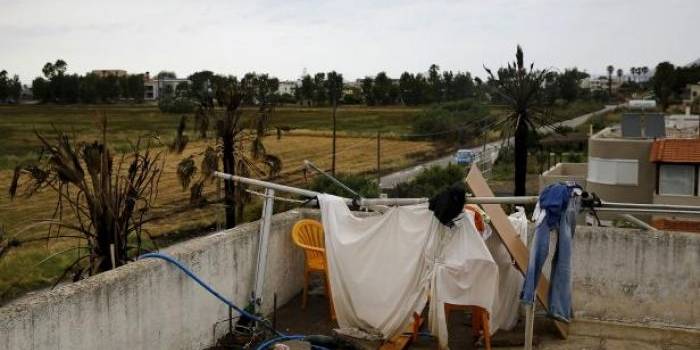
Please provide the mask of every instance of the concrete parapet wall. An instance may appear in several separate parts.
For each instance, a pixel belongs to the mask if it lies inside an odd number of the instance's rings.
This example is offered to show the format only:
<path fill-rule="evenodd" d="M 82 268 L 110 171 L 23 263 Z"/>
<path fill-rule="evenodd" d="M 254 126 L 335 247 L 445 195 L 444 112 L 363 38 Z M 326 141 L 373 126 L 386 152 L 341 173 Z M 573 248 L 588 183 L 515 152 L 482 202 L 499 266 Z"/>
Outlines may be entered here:
<path fill-rule="evenodd" d="M 150 259 L 135 262 L 76 283 L 67 284 L 50 291 L 38 293 L 0 308 L 0 349 L 102 349 L 201 349 L 214 344 L 213 324 L 228 317 L 228 308 L 174 267 L 164 261 Z M 163 250 L 190 267 L 198 275 L 239 306 L 245 306 L 249 300 L 253 283 L 259 224 L 256 222 L 178 244 Z M 264 313 L 272 310 L 272 296 L 276 291 L 279 304 L 287 303 L 303 286 L 303 254 L 290 239 L 291 226 L 302 216 L 300 212 L 291 211 L 275 215 L 270 233 L 269 254 L 265 286 Z"/>
<path fill-rule="evenodd" d="M 0 309 L 0 349 L 129 349 L 203 349 L 214 343 L 213 324 L 228 317 L 228 308 L 174 267 L 160 260 L 144 260 L 77 282 L 21 299 Z M 576 233 L 573 259 L 574 309 L 577 318 L 646 326 L 679 328 L 700 331 L 700 235 L 680 232 L 649 232 L 627 229 L 587 227 L 579 226 Z M 246 306 L 252 289 L 259 224 L 255 222 L 172 246 L 164 251 L 191 267 L 193 271 L 239 305 Z M 297 210 L 275 215 L 271 229 L 263 312 L 270 313 L 273 293 L 277 293 L 280 306 L 301 290 L 303 281 L 303 253 L 291 242 L 290 233 L 293 223 L 304 217 L 318 218 L 318 210 Z"/>
<path fill-rule="evenodd" d="M 694 233 L 657 231 L 653 232 L 627 229 L 578 226 L 576 231 L 573 261 L 573 307 L 577 317 L 590 319 L 631 323 L 653 326 L 685 328 L 700 330 L 700 235 Z"/>

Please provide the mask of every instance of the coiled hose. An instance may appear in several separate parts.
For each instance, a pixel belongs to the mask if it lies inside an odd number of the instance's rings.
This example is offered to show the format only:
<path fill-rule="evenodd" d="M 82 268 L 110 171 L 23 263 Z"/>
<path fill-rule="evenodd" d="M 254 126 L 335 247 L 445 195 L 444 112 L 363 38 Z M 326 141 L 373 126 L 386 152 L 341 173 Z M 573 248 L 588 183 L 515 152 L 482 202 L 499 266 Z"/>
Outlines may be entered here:
<path fill-rule="evenodd" d="M 257 346 L 256 350 L 264 350 L 271 345 L 277 342 L 288 340 L 302 340 L 307 337 L 303 335 L 287 335 L 273 328 L 268 321 L 255 315 L 250 313 L 239 307 L 215 290 L 191 271 L 191 270 L 182 263 L 174 258 L 168 255 L 160 253 L 147 253 L 138 257 L 137 260 L 150 258 L 161 259 L 173 264 L 202 287 L 221 301 L 242 315 L 255 321 L 258 322 L 273 332 L 277 336 L 266 341 Z M 319 350 L 327 350 L 326 348 L 312 344 L 312 348 Z"/>

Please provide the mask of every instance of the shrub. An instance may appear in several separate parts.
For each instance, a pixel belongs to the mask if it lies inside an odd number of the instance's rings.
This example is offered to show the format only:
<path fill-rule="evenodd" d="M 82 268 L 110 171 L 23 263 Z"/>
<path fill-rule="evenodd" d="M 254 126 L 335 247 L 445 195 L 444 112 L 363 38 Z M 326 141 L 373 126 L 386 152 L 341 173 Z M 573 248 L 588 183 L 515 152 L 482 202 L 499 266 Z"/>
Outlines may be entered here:
<path fill-rule="evenodd" d="M 168 113 L 191 113 L 195 110 L 196 102 L 192 99 L 188 97 L 182 96 L 173 97 L 169 96 L 170 97 L 163 97 L 159 100 L 158 105 L 161 112 Z"/>
<path fill-rule="evenodd" d="M 432 139 L 450 143 L 459 143 L 463 144 L 474 139 L 482 134 L 482 130 L 490 123 L 488 109 L 486 106 L 474 100 L 468 99 L 435 105 L 422 112 L 415 120 L 413 126 L 413 131 L 417 134 L 425 135 Z"/>
<path fill-rule="evenodd" d="M 339 173 L 336 177 L 338 180 L 364 197 L 368 198 L 377 197 L 379 196 L 379 189 L 375 181 L 365 176 L 353 174 L 347 174 Z M 313 179 L 310 187 L 314 191 L 348 197 L 352 197 L 353 195 L 324 176 L 319 175 Z"/>
<path fill-rule="evenodd" d="M 463 182 L 465 177 L 466 171 L 464 167 L 454 164 L 448 164 L 446 167 L 436 166 L 426 169 L 409 182 L 399 184 L 389 191 L 391 197 L 413 198 L 416 197 L 431 197 L 446 189 L 451 185 L 457 182 Z"/>

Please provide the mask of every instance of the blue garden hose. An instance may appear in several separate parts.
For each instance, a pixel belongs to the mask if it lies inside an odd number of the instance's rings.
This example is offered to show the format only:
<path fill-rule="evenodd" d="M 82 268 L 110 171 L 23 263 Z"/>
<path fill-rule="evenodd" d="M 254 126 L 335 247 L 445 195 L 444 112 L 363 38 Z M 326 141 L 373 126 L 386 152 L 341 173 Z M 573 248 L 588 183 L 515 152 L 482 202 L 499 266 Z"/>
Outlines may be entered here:
<path fill-rule="evenodd" d="M 306 336 L 300 335 L 286 335 L 270 326 L 266 320 L 261 318 L 242 309 L 223 296 L 202 280 L 183 264 L 174 258 L 168 255 L 160 253 L 147 253 L 138 257 L 137 260 L 149 258 L 155 258 L 164 260 L 176 266 L 188 276 L 213 295 L 227 305 L 235 310 L 242 315 L 262 324 L 274 332 L 277 337 L 266 341 L 260 344 L 255 350 L 264 350 L 271 345 L 277 342 L 287 340 L 301 340 L 307 337 Z M 312 346 L 312 348 L 319 350 L 327 350 L 326 348 L 318 346 Z"/>

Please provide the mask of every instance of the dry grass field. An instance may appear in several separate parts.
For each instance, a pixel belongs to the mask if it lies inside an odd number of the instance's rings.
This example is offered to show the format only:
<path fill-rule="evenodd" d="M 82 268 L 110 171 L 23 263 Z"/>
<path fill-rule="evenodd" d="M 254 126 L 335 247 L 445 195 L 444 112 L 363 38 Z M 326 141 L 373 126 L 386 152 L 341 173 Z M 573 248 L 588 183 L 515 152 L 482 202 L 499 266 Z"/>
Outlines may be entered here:
<path fill-rule="evenodd" d="M 217 221 L 221 222 L 223 217 L 222 207 L 216 204 L 203 208 L 187 208 L 189 192 L 182 189 L 175 174 L 177 163 L 191 154 L 201 152 L 206 146 L 207 142 L 199 141 L 191 144 L 182 155 L 168 154 L 164 173 L 160 181 L 158 198 L 155 213 L 160 219 L 147 223 L 147 229 L 162 242 L 174 241 L 190 236 L 195 232 L 202 234 L 215 227 Z M 57 255 L 48 260 L 43 259 L 81 243 L 77 240 L 55 240 L 48 244 L 44 242 L 29 243 L 13 250 L 0 261 L 0 300 L 6 300 L 28 290 L 49 285 L 76 256 L 75 252 Z M 280 140 L 273 136 L 266 137 L 265 144 L 269 152 L 278 156 L 283 160 L 283 170 L 277 182 L 302 186 L 306 185 L 302 170 L 303 160 L 309 159 L 324 169 L 330 167 L 331 139 L 323 132 L 300 132 L 287 133 Z M 53 192 L 44 192 L 29 198 L 20 197 L 10 201 L 7 191 L 12 174 L 10 170 L 1 170 L 0 175 L 0 220 L 9 236 L 38 220 L 51 217 L 55 200 Z M 338 171 L 353 173 L 374 173 L 376 169 L 376 138 L 340 136 L 337 141 L 337 151 Z M 382 168 L 387 170 L 405 167 L 437 152 L 432 143 L 384 139 L 382 143 Z M 39 237 L 46 234 L 46 227 L 35 227 L 23 233 L 23 237 Z M 252 219 L 259 213 L 259 204 L 254 202 L 249 205 L 245 215 Z M 216 182 L 207 185 L 206 193 L 211 200 L 216 198 Z"/>

